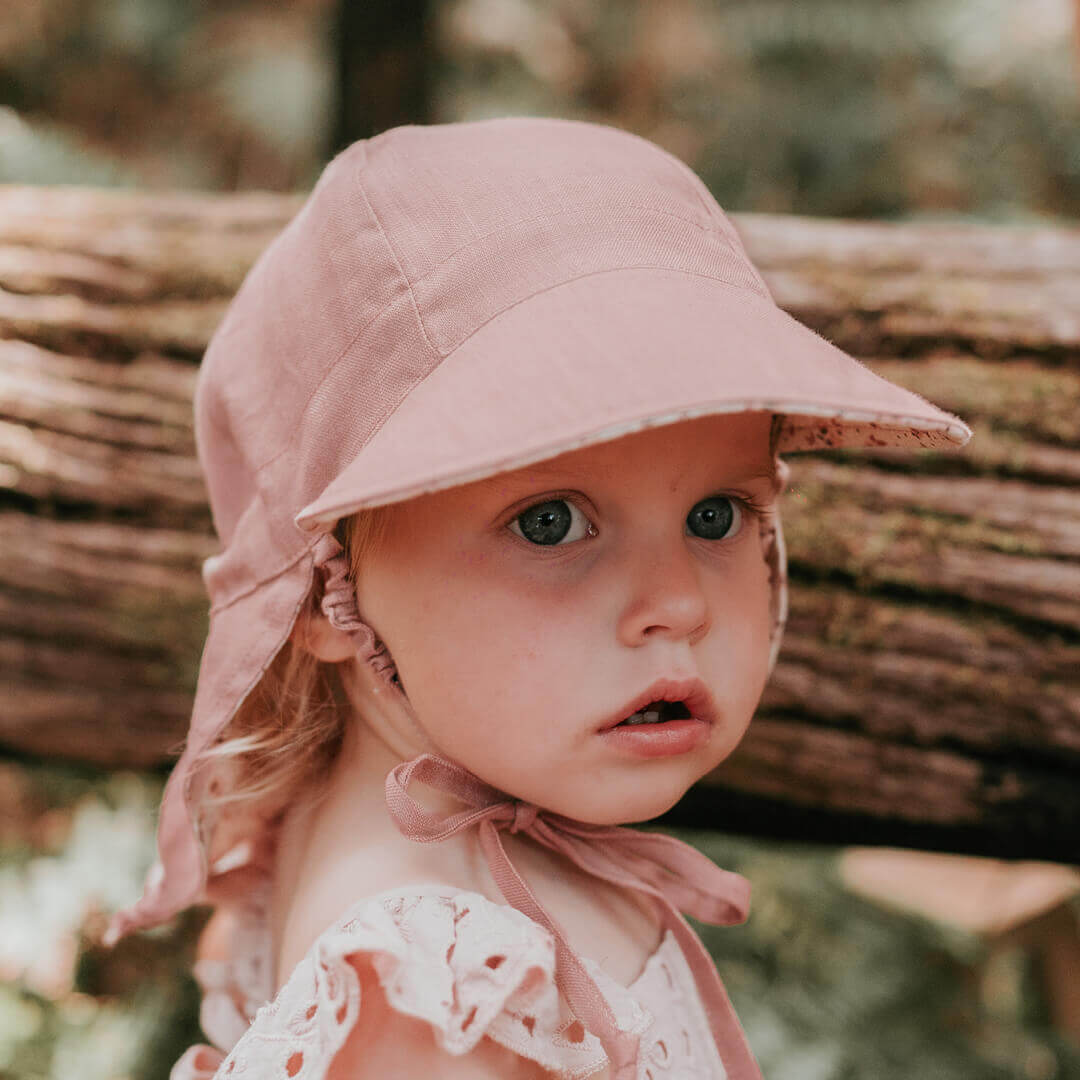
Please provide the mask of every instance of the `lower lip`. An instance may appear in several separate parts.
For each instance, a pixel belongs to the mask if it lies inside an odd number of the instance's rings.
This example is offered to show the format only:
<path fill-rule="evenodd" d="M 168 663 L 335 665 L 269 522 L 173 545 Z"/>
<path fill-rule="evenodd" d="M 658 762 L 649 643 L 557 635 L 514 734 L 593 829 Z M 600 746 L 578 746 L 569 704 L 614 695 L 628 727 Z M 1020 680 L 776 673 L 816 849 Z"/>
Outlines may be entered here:
<path fill-rule="evenodd" d="M 618 748 L 636 756 L 648 758 L 675 755 L 690 752 L 701 747 L 708 739 L 709 725 L 706 721 L 694 718 L 665 721 L 653 724 L 619 725 L 598 733 Z"/>

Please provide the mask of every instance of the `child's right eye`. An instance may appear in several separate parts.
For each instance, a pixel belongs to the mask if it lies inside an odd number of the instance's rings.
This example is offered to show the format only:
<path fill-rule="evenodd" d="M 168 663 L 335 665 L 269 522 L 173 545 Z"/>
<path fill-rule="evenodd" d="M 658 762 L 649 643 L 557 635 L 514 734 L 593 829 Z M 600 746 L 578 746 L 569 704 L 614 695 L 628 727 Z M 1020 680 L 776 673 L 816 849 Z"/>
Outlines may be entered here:
<path fill-rule="evenodd" d="M 575 513 L 579 520 L 574 534 L 568 537 L 572 541 L 582 539 L 586 536 L 595 534 L 595 530 L 584 514 L 577 506 L 565 499 L 555 499 L 530 506 L 506 526 L 527 541 L 538 545 L 557 546 L 569 536 Z"/>

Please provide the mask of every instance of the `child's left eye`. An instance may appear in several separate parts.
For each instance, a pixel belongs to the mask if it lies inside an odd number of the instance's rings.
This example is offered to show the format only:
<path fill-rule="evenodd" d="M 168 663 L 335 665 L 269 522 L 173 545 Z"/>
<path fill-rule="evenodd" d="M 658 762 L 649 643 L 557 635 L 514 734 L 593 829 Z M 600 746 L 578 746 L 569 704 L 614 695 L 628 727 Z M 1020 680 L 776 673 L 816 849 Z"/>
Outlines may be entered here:
<path fill-rule="evenodd" d="M 592 525 L 578 507 L 564 499 L 555 499 L 532 506 L 517 516 L 508 526 L 517 535 L 535 544 L 551 546 L 560 544 L 568 536 L 576 514 L 578 518 L 577 535 L 570 536 L 570 540 L 577 540 L 594 533 Z"/>
<path fill-rule="evenodd" d="M 560 546 L 564 541 L 573 542 L 596 534 L 596 529 L 580 509 L 571 501 L 559 498 L 536 504 L 519 514 L 507 527 L 517 535 L 533 544 L 545 546 Z M 747 515 L 758 515 L 767 508 L 755 500 L 726 495 L 716 495 L 702 500 L 693 507 L 685 520 L 690 533 L 702 539 L 731 540 L 745 528 Z M 573 526 L 575 534 L 570 534 Z"/>

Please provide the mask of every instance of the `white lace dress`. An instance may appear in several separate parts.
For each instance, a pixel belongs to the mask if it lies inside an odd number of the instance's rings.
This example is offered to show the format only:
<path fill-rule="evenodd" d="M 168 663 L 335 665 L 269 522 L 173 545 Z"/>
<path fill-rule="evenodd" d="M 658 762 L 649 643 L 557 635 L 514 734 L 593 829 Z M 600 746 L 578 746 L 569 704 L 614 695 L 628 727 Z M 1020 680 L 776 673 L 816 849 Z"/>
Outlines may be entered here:
<path fill-rule="evenodd" d="M 555 941 L 548 931 L 511 906 L 495 903 L 478 893 L 435 884 L 401 887 L 359 900 L 317 938 L 276 996 L 272 996 L 266 890 L 254 890 L 246 901 L 227 963 L 199 963 L 194 971 L 204 993 L 200 1020 L 213 1045 L 193 1045 L 173 1067 L 169 1080 L 321 1080 L 363 1008 L 358 974 L 348 958 L 368 953 L 390 1007 L 431 1024 L 437 1043 L 450 1054 L 466 1054 L 485 1036 L 567 1080 L 579 1080 L 604 1069 L 608 1059 L 598 1040 L 570 1017 L 555 985 Z M 638 1080 L 724 1080 L 725 1074 L 692 973 L 673 934 L 669 930 L 630 987 L 621 986 L 586 956 L 581 959 L 611 1006 L 620 1028 L 641 1036 Z"/>

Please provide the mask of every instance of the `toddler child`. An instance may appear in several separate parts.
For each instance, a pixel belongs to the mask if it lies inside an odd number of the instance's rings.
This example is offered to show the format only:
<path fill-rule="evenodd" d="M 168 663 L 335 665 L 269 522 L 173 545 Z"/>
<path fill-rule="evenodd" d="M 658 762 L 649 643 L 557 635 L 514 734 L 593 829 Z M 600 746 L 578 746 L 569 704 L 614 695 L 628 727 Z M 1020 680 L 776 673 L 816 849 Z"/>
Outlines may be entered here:
<path fill-rule="evenodd" d="M 788 601 L 778 501 L 788 474 L 781 453 L 827 447 L 961 447 L 972 433 L 958 418 L 880 377 L 778 309 L 725 214 L 690 168 L 646 140 L 604 125 L 557 119 L 506 119 L 397 128 L 350 146 L 328 165 L 302 209 L 253 266 L 209 345 L 196 387 L 196 438 L 222 551 L 203 566 L 212 608 L 189 736 L 163 796 L 156 860 L 139 903 L 114 917 L 107 940 L 162 922 L 193 902 L 216 905 L 201 945 L 202 1025 L 213 1045 L 194 1046 L 174 1065 L 171 1078 L 606 1077 L 623 1080 L 760 1076 L 710 956 L 680 912 L 717 925 L 746 918 L 749 885 L 674 838 L 623 826 L 656 818 L 730 754 L 746 731 L 778 654 Z"/>

